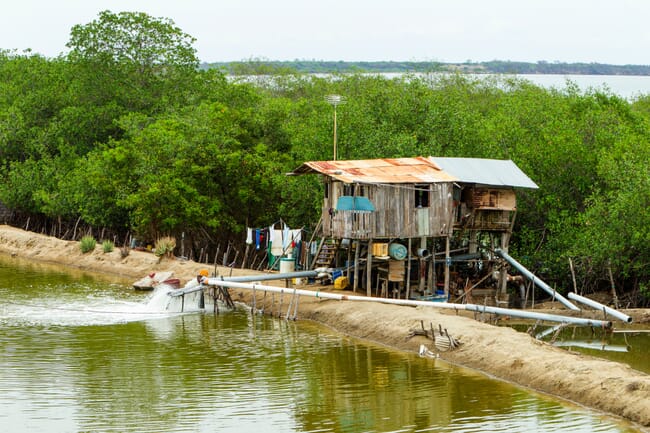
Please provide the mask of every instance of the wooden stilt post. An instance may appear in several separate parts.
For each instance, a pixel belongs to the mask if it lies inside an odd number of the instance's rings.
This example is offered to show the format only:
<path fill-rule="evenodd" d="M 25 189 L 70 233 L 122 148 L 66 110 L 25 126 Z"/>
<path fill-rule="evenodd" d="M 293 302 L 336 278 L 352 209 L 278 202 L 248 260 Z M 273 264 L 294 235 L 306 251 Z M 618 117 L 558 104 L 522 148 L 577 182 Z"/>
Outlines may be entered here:
<path fill-rule="evenodd" d="M 352 259 L 352 240 L 350 240 L 348 246 L 347 257 L 346 270 L 346 274 L 345 274 L 348 279 L 348 282 L 350 279 L 350 267 L 351 269 L 350 263 Z"/>
<path fill-rule="evenodd" d="M 436 291 L 434 273 L 434 263 L 432 259 L 433 258 L 427 257 L 427 265 L 428 269 L 427 280 L 428 292 L 433 295 L 435 295 Z"/>
<path fill-rule="evenodd" d="M 436 243 L 434 238 L 432 244 L 431 259 L 433 271 L 433 290 L 432 294 L 435 294 L 437 290 L 437 282 L 438 276 L 436 266 Z"/>
<path fill-rule="evenodd" d="M 447 298 L 449 294 L 450 278 L 450 264 L 451 260 L 450 253 L 450 235 L 446 236 L 445 253 L 445 262 L 444 289 L 444 293 Z"/>
<path fill-rule="evenodd" d="M 504 266 L 499 274 L 499 286 L 497 292 L 497 300 L 502 300 L 506 297 L 507 289 L 507 268 Z M 507 253 L 508 251 L 509 236 L 507 232 L 501 234 L 501 249 Z"/>
<path fill-rule="evenodd" d="M 419 257 L 418 263 L 419 277 L 419 291 L 424 294 L 425 289 L 426 275 L 426 262 L 423 257 Z M 420 240 L 420 249 L 426 249 L 426 238 L 422 237 Z"/>
<path fill-rule="evenodd" d="M 248 258 L 250 248 L 250 244 L 246 244 L 246 246 L 242 262 L 241 268 L 246 268 L 246 266 Z"/>
<path fill-rule="evenodd" d="M 406 278 L 406 282 L 405 299 L 409 299 L 410 297 L 410 276 L 411 272 L 412 250 L 412 241 L 410 237 L 408 240 L 408 260 L 406 274 L 407 272 Z"/>
<path fill-rule="evenodd" d="M 361 241 L 357 240 L 355 244 L 355 258 L 354 263 L 353 286 L 353 292 L 357 293 L 356 292 L 358 287 L 359 273 L 359 260 L 361 245 Z"/>
<path fill-rule="evenodd" d="M 367 283 L 366 288 L 367 296 L 372 296 L 372 249 L 373 241 L 371 238 L 368 242 L 367 263 L 367 274 L 366 278 Z"/>

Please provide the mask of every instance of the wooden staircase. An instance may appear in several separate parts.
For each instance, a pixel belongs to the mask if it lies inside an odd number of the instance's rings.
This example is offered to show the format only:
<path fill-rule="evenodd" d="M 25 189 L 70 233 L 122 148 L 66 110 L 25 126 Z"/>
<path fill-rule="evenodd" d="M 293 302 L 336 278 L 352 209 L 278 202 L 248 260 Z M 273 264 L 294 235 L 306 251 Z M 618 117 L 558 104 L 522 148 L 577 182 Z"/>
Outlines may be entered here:
<path fill-rule="evenodd" d="M 318 249 L 312 263 L 311 269 L 322 267 L 326 267 L 328 268 L 333 266 L 335 261 L 336 255 L 338 251 L 340 244 L 340 240 L 337 240 L 328 238 L 326 239 L 322 239 L 319 245 Z"/>

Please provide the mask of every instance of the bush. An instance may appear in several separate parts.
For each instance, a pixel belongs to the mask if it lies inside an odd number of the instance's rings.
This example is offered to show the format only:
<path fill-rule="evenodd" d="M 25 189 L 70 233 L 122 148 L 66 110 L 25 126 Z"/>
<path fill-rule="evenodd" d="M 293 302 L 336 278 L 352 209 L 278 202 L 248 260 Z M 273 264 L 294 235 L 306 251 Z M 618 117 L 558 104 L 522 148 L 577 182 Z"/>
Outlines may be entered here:
<path fill-rule="evenodd" d="M 175 238 L 171 237 L 163 237 L 156 241 L 154 249 L 154 253 L 157 257 L 161 257 L 165 256 L 172 257 L 173 255 L 173 251 L 176 245 Z"/>
<path fill-rule="evenodd" d="M 102 244 L 102 249 L 104 253 L 109 253 L 113 251 L 114 249 L 114 245 L 112 241 L 108 240 L 104 240 Z"/>
<path fill-rule="evenodd" d="M 96 245 L 96 241 L 92 236 L 88 235 L 85 236 L 81 238 L 80 245 L 81 250 L 84 254 L 94 250 Z"/>

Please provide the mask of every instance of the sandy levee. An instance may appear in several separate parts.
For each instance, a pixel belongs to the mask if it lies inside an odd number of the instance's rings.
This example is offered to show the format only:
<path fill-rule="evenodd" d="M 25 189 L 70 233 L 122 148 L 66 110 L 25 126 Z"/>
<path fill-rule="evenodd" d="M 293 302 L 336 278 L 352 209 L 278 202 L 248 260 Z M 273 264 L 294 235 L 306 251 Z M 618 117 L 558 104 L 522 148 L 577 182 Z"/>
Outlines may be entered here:
<path fill-rule="evenodd" d="M 436 349 L 430 339 L 419 335 L 410 337 L 412 330 L 421 328 L 421 323 L 444 326 L 451 335 L 462 343 L 458 349 L 439 352 L 440 359 L 482 371 L 494 377 L 508 381 L 626 419 L 645 427 L 650 426 L 650 376 L 622 364 L 564 350 L 507 327 L 499 327 L 477 321 L 469 317 L 427 307 L 408 307 L 375 303 L 328 300 L 306 297 L 299 300 L 298 319 L 316 321 L 344 334 L 386 345 L 400 350 L 417 352 L 422 344 L 435 353 Z M 78 242 L 62 240 L 21 230 L 10 226 L 0 225 L 0 252 L 29 259 L 114 275 L 133 281 L 152 272 L 172 271 L 176 277 L 186 281 L 194 278 L 201 269 L 212 266 L 186 261 L 159 258 L 148 252 L 132 251 L 124 258 L 118 250 L 104 254 L 99 245 L 94 252 L 83 254 Z M 252 300 L 250 290 L 231 289 L 232 298 L 251 304 Z M 217 271 L 224 275 L 250 275 L 256 271 L 218 267 Z M 636 310 L 629 313 L 638 321 L 650 321 L 650 311 Z M 323 291 L 328 288 L 319 285 L 311 289 Z"/>

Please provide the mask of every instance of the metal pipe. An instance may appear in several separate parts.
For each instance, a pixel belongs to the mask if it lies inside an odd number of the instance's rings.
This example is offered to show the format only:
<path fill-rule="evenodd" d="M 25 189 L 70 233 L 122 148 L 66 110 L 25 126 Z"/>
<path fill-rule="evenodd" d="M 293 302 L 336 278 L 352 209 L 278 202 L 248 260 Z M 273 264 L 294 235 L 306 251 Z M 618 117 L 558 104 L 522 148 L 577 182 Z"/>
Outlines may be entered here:
<path fill-rule="evenodd" d="M 580 309 L 573 304 L 568 300 L 558 293 L 553 289 L 518 262 L 504 251 L 500 249 L 496 249 L 495 253 L 503 258 L 516 268 L 523 274 L 531 280 L 539 287 L 544 290 L 551 295 L 565 306 L 570 309 L 574 311 L 580 311 Z"/>
<path fill-rule="evenodd" d="M 593 320 L 589 319 L 566 316 L 519 310 L 485 306 L 478 305 L 466 304 L 466 310 L 516 317 L 527 319 L 534 319 L 539 320 L 573 324 L 579 326 L 585 326 L 598 327 L 608 329 L 612 327 L 612 322 L 610 321 Z"/>
<path fill-rule="evenodd" d="M 586 305 L 597 310 L 603 311 L 606 314 L 613 316 L 622 321 L 628 323 L 632 323 L 633 321 L 632 317 L 606 306 L 598 302 L 585 297 L 579 295 L 571 291 L 567 296 L 571 299 Z"/>
<path fill-rule="evenodd" d="M 234 277 L 223 277 L 224 281 L 244 282 L 264 281 L 297 278 L 315 278 L 321 275 L 319 271 L 312 270 L 308 271 L 299 271 L 282 273 L 272 274 L 265 274 Z M 207 279 L 210 285 L 212 280 L 222 280 L 220 277 L 212 277 Z"/>
<path fill-rule="evenodd" d="M 612 325 L 612 321 L 605 321 L 571 317 L 495 307 L 483 306 L 471 304 L 456 304 L 450 303 L 373 297 L 348 295 L 300 289 L 295 289 L 236 282 L 214 279 L 210 279 L 210 284 L 232 288 L 261 290 L 269 292 L 294 294 L 326 299 L 372 302 L 376 302 L 388 304 L 410 306 L 420 306 L 445 309 L 472 311 L 530 319 L 573 324 L 577 326 L 588 326 L 609 329 Z"/>
<path fill-rule="evenodd" d="M 208 278 L 208 285 L 216 285 L 215 281 L 249 282 L 264 281 L 297 278 L 313 278 L 322 276 L 322 272 L 316 271 L 295 271 L 297 272 L 280 273 L 233 277 L 214 277 Z M 204 286 L 198 285 L 196 286 L 168 292 L 168 296 L 176 297 L 202 290 Z"/>
<path fill-rule="evenodd" d="M 579 347 L 588 349 L 597 350 L 617 352 L 629 352 L 630 347 L 621 345 L 610 345 L 601 343 L 584 341 L 559 341 L 552 343 L 554 346 L 561 347 Z"/>

